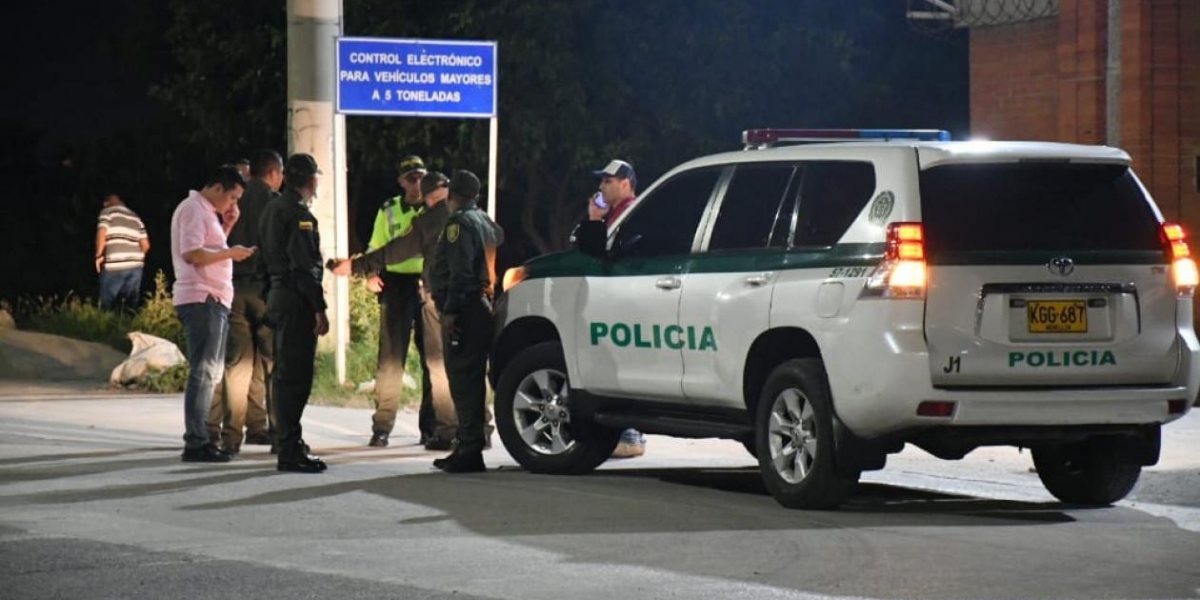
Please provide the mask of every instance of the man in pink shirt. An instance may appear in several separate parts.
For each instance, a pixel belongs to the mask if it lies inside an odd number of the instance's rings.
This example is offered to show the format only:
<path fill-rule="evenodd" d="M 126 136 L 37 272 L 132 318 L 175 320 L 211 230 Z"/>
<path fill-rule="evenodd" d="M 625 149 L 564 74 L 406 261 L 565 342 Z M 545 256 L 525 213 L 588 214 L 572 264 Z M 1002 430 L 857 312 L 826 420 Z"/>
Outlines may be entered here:
<path fill-rule="evenodd" d="M 190 371 L 185 390 L 185 447 L 181 459 L 186 462 L 228 462 L 231 456 L 220 451 L 209 437 L 206 422 L 216 383 L 222 379 L 229 313 L 233 298 L 232 270 L 234 261 L 242 261 L 252 255 L 255 249 L 241 246 L 227 247 L 226 238 L 239 216 L 237 204 L 244 190 L 245 181 L 235 168 L 221 165 L 211 173 L 200 191 L 191 190 L 174 212 L 171 223 L 171 253 L 176 279 L 173 290 L 173 302 L 184 329 Z"/>

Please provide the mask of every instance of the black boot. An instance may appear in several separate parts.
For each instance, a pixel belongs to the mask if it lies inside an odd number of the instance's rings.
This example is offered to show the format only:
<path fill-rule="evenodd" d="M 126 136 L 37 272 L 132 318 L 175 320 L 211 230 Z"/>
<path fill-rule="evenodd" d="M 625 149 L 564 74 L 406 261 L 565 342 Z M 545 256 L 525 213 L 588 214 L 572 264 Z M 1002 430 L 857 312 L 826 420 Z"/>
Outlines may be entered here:
<path fill-rule="evenodd" d="M 210 443 L 197 448 L 185 448 L 181 457 L 183 462 L 196 462 L 219 463 L 229 462 L 233 456 L 218 449 L 215 444 Z"/>
<path fill-rule="evenodd" d="M 301 440 L 286 451 L 281 451 L 277 464 L 277 470 L 286 472 L 319 473 L 327 470 L 327 465 L 318 457 L 310 454 L 308 446 Z"/>
<path fill-rule="evenodd" d="M 432 462 L 434 467 L 440 469 L 444 469 L 446 464 L 450 461 L 457 458 L 458 454 L 457 448 L 455 448 L 450 454 L 444 457 L 436 459 Z"/>
<path fill-rule="evenodd" d="M 448 473 L 469 473 L 486 471 L 486 467 L 481 452 L 469 452 L 461 453 L 456 451 L 446 458 L 440 460 L 445 461 L 438 465 L 436 460 L 434 465 Z"/>

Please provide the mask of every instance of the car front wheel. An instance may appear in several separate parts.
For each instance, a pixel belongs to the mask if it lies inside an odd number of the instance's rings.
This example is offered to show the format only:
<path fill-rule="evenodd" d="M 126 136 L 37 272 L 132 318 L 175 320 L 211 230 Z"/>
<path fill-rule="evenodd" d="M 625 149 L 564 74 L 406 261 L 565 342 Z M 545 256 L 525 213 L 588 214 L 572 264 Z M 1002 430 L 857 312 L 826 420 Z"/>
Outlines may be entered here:
<path fill-rule="evenodd" d="M 592 471 L 609 457 L 619 441 L 620 431 L 600 426 L 590 421 L 573 417 L 569 403 L 570 384 L 561 346 L 558 342 L 546 342 L 524 349 L 508 364 L 500 378 L 495 391 L 495 417 L 500 437 L 508 452 L 518 463 L 531 472 L 551 474 L 580 474 Z"/>

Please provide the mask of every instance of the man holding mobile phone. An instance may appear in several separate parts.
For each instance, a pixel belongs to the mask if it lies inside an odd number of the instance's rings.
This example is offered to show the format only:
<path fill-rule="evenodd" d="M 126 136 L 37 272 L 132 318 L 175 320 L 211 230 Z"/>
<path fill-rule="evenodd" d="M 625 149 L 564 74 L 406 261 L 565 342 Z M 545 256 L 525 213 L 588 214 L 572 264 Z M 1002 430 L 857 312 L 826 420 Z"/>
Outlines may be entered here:
<path fill-rule="evenodd" d="M 588 206 L 589 221 L 604 221 L 609 227 L 632 205 L 636 196 L 636 175 L 631 164 L 622 160 L 612 160 L 603 169 L 592 172 L 600 180 L 598 193 L 593 197 Z"/>
<path fill-rule="evenodd" d="M 606 230 L 616 223 L 620 216 L 632 206 L 636 198 L 636 176 L 633 166 L 624 160 L 613 159 L 603 168 L 592 173 L 599 178 L 599 192 L 588 202 L 588 217 L 591 222 L 604 222 Z M 622 432 L 620 442 L 613 452 L 612 458 L 631 458 L 644 455 L 645 445 L 645 437 L 636 429 L 628 429 Z"/>
<path fill-rule="evenodd" d="M 183 462 L 229 462 L 231 455 L 221 451 L 210 437 L 206 424 L 216 384 L 223 376 L 229 312 L 234 298 L 233 263 L 246 260 L 255 253 L 255 247 L 227 246 L 227 236 L 240 217 L 238 203 L 245 189 L 245 181 L 232 166 L 221 166 L 210 173 L 202 190 L 192 190 L 174 211 L 171 222 L 171 255 L 176 279 L 172 291 L 172 301 L 184 330 L 189 370 L 184 396 L 185 424 Z"/>

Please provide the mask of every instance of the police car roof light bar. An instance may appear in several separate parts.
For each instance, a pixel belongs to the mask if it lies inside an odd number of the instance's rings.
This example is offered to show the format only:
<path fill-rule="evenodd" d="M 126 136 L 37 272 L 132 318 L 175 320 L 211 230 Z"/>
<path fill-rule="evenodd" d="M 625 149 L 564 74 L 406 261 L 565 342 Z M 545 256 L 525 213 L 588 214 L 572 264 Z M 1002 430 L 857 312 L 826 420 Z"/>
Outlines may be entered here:
<path fill-rule="evenodd" d="M 949 131 L 925 129 L 750 129 L 743 131 L 743 143 L 746 149 L 765 148 L 784 143 L 842 142 L 849 141 L 888 141 L 897 140 L 920 141 L 951 141 Z"/>

